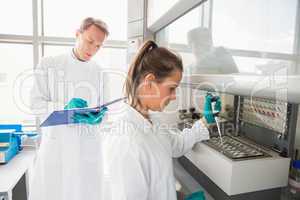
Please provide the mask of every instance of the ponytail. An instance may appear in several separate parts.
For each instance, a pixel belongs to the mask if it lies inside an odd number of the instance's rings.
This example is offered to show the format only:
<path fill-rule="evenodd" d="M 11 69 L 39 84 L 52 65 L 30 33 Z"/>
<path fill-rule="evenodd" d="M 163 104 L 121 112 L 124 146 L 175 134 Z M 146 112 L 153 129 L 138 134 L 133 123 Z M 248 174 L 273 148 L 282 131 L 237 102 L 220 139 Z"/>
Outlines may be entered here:
<path fill-rule="evenodd" d="M 139 79 L 141 74 L 142 64 L 143 57 L 150 51 L 156 48 L 157 48 L 157 44 L 153 41 L 149 40 L 145 42 L 139 50 L 138 54 L 135 57 L 129 69 L 127 78 L 125 84 L 125 94 L 127 97 L 129 104 L 133 106 L 134 108 L 138 103 L 138 99 L 133 97 L 137 96 L 136 95 L 136 91 Z"/>

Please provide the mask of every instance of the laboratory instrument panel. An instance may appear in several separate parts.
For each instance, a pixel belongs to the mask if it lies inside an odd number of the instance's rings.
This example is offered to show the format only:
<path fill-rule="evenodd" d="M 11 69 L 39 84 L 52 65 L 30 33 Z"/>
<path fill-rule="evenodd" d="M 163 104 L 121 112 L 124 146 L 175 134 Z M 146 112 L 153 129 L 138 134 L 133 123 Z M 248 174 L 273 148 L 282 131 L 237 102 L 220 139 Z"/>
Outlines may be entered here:
<path fill-rule="evenodd" d="M 287 134 L 287 127 L 288 103 L 281 101 L 277 101 L 268 99 L 258 98 L 253 98 L 247 97 L 243 99 L 240 108 L 241 108 L 240 113 L 240 119 L 242 122 L 246 122 L 256 126 L 262 127 L 276 132 L 283 135 Z"/>

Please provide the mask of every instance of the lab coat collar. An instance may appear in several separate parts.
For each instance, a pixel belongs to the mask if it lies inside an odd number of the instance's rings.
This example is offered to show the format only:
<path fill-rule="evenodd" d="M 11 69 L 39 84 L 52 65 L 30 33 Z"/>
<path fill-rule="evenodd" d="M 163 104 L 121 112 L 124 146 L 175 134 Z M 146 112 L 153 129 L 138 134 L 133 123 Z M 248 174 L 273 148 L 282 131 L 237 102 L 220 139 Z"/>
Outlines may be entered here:
<path fill-rule="evenodd" d="M 127 120 L 131 121 L 132 123 L 136 125 L 146 133 L 146 132 L 153 131 L 153 124 L 150 123 L 144 116 L 131 106 L 129 104 L 125 103 L 124 102 L 127 112 L 127 117 L 126 115 Z"/>
<path fill-rule="evenodd" d="M 78 58 L 75 54 L 75 48 L 72 48 L 71 53 L 72 58 L 73 58 L 77 61 L 83 63 L 87 63 L 90 61 L 85 61 Z"/>

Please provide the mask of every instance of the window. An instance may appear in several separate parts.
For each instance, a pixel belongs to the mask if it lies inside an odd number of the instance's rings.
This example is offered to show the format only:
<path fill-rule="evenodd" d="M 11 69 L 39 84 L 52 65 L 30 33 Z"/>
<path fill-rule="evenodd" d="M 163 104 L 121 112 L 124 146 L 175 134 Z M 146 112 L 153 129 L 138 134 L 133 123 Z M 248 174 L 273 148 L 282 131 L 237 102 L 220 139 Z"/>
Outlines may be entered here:
<path fill-rule="evenodd" d="M 202 11 L 201 7 L 198 7 L 194 9 L 187 14 L 182 17 L 181 19 L 176 21 L 171 25 L 169 27 L 167 30 L 168 34 L 168 39 L 170 43 L 174 43 L 187 44 L 187 32 L 192 29 L 197 27 L 201 26 L 201 21 Z"/>
<path fill-rule="evenodd" d="M 167 12 L 170 8 L 176 4 L 179 0 L 166 0 L 162 1 L 152 0 L 148 0 L 148 24 L 150 25 L 152 24 Z"/>
<path fill-rule="evenodd" d="M 104 0 L 88 0 L 84 1 L 60 0 L 44 0 L 44 17 L 45 21 L 44 24 L 45 36 L 71 37 L 75 37 L 76 29 L 80 27 L 80 22 L 87 17 L 92 17 L 99 18 L 106 22 L 109 28 L 110 33 L 111 33 L 108 39 L 113 40 L 127 40 L 127 1 L 121 0 L 110 0 L 109 3 Z"/>
<path fill-rule="evenodd" d="M 21 0 L 23 1 L 15 0 L 8 0 L 10 1 L 1 2 L 0 11 L 1 26 L 0 27 L 0 34 L 9 34 L 28 35 L 32 35 L 33 30 L 32 21 L 32 3 L 31 5 L 32 0 Z"/>
<path fill-rule="evenodd" d="M 3 74 L 3 79 L 0 83 L 0 92 L 2 95 L 0 107 L 1 112 L 0 119 L 0 124 L 7 123 L 20 123 L 26 125 L 30 124 L 34 124 L 34 117 L 30 114 L 29 103 L 30 89 L 32 85 L 32 77 L 26 77 L 25 74 L 30 73 L 33 68 L 33 54 L 32 45 L 14 44 L 0 44 L 1 64 L 1 69 L 0 74 Z"/>
<path fill-rule="evenodd" d="M 272 1 L 268 0 L 263 1 L 257 0 L 251 1 L 243 0 L 239 1 L 231 0 L 215 0 L 213 3 L 209 0 L 185 14 L 155 34 L 160 45 L 164 45 L 177 51 L 182 55 L 185 71 L 194 74 L 204 73 L 215 74 L 245 73 L 258 74 L 269 74 L 281 69 L 286 69 L 285 72 L 293 73 L 295 70 L 295 61 L 293 60 L 295 35 L 297 0 L 284 1 L 280 0 L 276 0 Z"/>
<path fill-rule="evenodd" d="M 201 25 L 202 13 L 202 6 L 201 6 L 194 9 L 171 24 L 157 33 L 159 40 L 158 42 L 172 44 L 172 43 L 183 44 L 187 45 L 187 34 L 191 29 L 202 26 Z"/>
<path fill-rule="evenodd" d="M 257 0 L 251 0 L 253 1 L 243 0 L 238 1 L 232 0 L 220 0 L 214 1 L 213 14 L 213 38 L 215 46 L 224 46 L 228 48 L 261 51 L 285 53 L 293 53 L 293 45 L 295 32 L 297 0 L 281 1 L 283 0 L 263 0 L 265 1 Z"/>

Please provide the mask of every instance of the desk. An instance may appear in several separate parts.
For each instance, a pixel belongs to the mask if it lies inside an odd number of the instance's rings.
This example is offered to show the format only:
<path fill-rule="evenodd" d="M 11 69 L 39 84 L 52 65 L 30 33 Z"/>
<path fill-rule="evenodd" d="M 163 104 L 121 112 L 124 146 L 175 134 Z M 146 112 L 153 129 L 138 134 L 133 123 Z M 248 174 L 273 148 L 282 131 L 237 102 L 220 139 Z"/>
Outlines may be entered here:
<path fill-rule="evenodd" d="M 36 153 L 36 151 L 32 149 L 25 149 L 25 148 L 14 157 L 11 161 L 6 164 L 2 165 L 0 165 L 0 200 L 24 200 L 22 199 L 26 200 L 28 195 L 28 190 L 25 189 L 28 188 L 28 170 L 29 168 L 32 164 L 34 160 Z M 17 192 L 19 191 L 24 191 L 22 192 Z"/>

